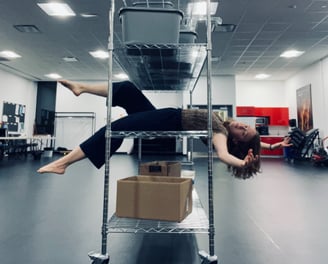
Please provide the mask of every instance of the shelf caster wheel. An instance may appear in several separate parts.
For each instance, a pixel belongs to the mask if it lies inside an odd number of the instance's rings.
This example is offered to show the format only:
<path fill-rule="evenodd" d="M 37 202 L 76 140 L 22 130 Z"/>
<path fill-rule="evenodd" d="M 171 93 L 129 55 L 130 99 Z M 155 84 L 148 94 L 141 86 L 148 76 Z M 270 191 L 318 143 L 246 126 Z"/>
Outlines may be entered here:
<path fill-rule="evenodd" d="M 211 256 L 206 252 L 202 250 L 203 251 L 199 251 L 199 255 L 200 255 L 202 262 L 201 260 L 201 264 L 218 264 L 218 259 L 216 255 Z"/>
<path fill-rule="evenodd" d="M 106 253 L 106 255 L 103 255 L 99 253 L 93 252 L 89 252 L 91 253 L 88 253 L 89 258 L 92 260 L 92 264 L 108 264 L 109 262 L 109 257 Z"/>

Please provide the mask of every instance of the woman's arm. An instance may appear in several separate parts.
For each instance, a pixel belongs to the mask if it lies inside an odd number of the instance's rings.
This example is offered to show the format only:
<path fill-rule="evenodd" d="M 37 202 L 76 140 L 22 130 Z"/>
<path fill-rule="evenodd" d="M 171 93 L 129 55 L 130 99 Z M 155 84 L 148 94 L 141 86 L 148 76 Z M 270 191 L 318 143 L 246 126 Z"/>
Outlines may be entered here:
<path fill-rule="evenodd" d="M 285 147 L 289 147 L 292 146 L 292 143 L 290 143 L 291 139 L 290 137 L 285 137 L 283 140 L 283 141 L 272 144 L 266 143 L 265 142 L 261 142 L 261 148 L 272 150 Z"/>
<path fill-rule="evenodd" d="M 212 141 L 219 159 L 223 162 L 234 167 L 244 167 L 250 164 L 254 161 L 258 159 L 253 156 L 251 149 L 248 154 L 245 158 L 244 160 L 237 158 L 229 153 L 227 147 L 227 136 L 221 133 L 214 133 L 213 136 Z"/>

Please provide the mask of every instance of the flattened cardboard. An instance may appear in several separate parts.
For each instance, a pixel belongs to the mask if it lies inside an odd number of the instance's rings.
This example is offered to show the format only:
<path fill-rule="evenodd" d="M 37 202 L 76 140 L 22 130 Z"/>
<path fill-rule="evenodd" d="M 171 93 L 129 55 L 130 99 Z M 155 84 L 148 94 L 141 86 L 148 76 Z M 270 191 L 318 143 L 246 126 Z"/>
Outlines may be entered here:
<path fill-rule="evenodd" d="M 174 177 L 148 176 L 140 175 L 126 178 L 117 181 L 117 191 L 116 214 L 119 217 L 139 218 L 144 219 L 159 220 L 181 222 L 192 210 L 192 183 L 191 179 L 186 179 Z"/>

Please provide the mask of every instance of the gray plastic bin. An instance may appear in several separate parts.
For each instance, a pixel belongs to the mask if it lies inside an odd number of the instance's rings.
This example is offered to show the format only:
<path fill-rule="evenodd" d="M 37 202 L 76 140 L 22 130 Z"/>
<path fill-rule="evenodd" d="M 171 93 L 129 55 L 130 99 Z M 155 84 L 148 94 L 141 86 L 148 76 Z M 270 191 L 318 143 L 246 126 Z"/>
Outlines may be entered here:
<path fill-rule="evenodd" d="M 184 14 L 179 10 L 175 9 L 153 8 L 126 7 L 119 10 L 119 15 L 122 26 L 122 39 L 125 44 L 134 43 L 159 44 L 178 44 L 179 39 L 180 24 Z"/>
<path fill-rule="evenodd" d="M 169 1 L 151 2 L 139 1 L 141 2 L 136 2 L 132 3 L 133 8 L 134 7 L 138 7 L 157 8 L 174 8 L 174 7 L 173 3 Z"/>
<path fill-rule="evenodd" d="M 182 30 L 181 32 L 180 30 L 179 37 L 179 43 L 195 43 L 195 42 L 197 38 L 197 33 L 194 31 Z"/>

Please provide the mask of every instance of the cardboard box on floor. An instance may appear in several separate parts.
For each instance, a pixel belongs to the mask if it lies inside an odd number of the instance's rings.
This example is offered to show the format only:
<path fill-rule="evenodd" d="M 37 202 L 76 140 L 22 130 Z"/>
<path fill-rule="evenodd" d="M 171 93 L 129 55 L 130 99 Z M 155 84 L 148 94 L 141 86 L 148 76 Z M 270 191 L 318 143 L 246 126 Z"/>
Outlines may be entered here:
<path fill-rule="evenodd" d="M 123 217 L 147 219 L 181 222 L 192 210 L 192 180 L 174 177 L 150 176 L 139 175 L 126 178 L 117 181 L 117 190 L 116 213 L 117 217 Z"/>
<path fill-rule="evenodd" d="M 153 161 L 151 162 L 141 163 L 139 166 L 139 174 L 142 175 L 163 176 L 180 177 L 181 173 L 181 164 L 180 162 L 172 161 Z"/>

